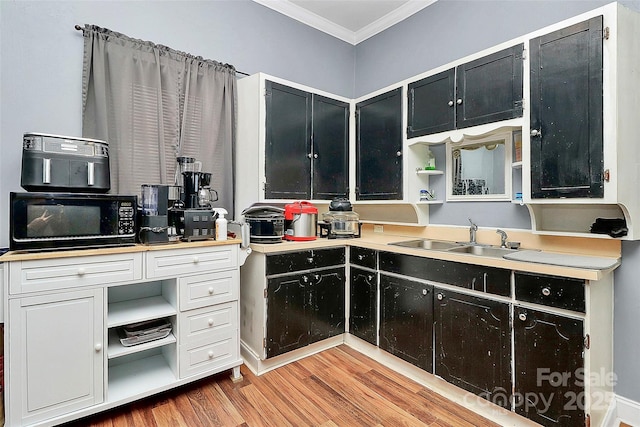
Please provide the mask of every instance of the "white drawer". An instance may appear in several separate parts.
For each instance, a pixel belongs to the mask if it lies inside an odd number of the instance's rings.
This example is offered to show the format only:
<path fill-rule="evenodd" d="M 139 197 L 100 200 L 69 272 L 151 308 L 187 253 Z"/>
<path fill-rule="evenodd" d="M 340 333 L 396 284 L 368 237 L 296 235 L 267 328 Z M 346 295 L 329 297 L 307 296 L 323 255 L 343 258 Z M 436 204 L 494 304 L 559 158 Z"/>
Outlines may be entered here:
<path fill-rule="evenodd" d="M 231 301 L 238 300 L 239 296 L 239 274 L 237 269 L 226 271 L 202 274 L 179 278 L 180 309 L 183 311 Z"/>
<path fill-rule="evenodd" d="M 147 256 L 146 273 L 148 278 L 168 278 L 186 274 L 190 274 L 211 271 L 227 269 L 237 267 L 238 249 L 238 244 L 230 245 L 188 249 L 173 249 L 153 251 L 147 252 Z"/>
<path fill-rule="evenodd" d="M 184 378 L 189 376 L 208 371 L 213 371 L 229 365 L 238 362 L 239 358 L 239 334 L 237 329 L 233 329 L 219 333 L 210 339 L 198 341 L 188 345 L 180 346 L 179 357 L 179 367 L 180 378 Z"/>
<path fill-rule="evenodd" d="M 142 279 L 142 253 L 129 253 L 125 254 L 119 254 L 62 258 L 42 260 L 18 261 L 9 263 L 9 281 L 11 294 L 53 290 L 91 285 L 109 285 L 133 281 Z"/>
<path fill-rule="evenodd" d="M 238 302 L 232 302 L 190 311 L 180 314 L 179 329 L 180 345 L 188 345 L 193 342 L 213 337 L 217 334 L 224 331 L 238 329 Z"/>

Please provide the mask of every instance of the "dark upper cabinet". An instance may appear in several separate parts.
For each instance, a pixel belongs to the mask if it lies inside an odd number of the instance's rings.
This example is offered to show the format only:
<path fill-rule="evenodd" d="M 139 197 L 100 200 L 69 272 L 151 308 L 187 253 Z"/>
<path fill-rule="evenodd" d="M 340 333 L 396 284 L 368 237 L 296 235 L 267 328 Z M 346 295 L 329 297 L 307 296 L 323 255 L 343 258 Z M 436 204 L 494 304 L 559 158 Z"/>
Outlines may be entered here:
<path fill-rule="evenodd" d="M 266 96 L 265 199 L 331 199 L 335 196 L 348 196 L 348 150 L 349 104 L 266 80 Z"/>
<path fill-rule="evenodd" d="M 584 345 L 583 321 L 558 315 L 519 307 L 515 307 L 514 313 L 515 385 L 515 408 L 516 412 L 544 426 L 581 427 L 585 426 L 584 397 L 584 361 L 583 357 Z"/>
<path fill-rule="evenodd" d="M 413 364 L 429 372 L 433 372 L 433 327 L 433 286 L 408 280 L 380 274 L 380 328 L 379 347 L 384 350 Z"/>
<path fill-rule="evenodd" d="M 531 132 L 531 198 L 561 198 L 579 197 L 600 198 L 604 197 L 603 176 L 603 69 L 602 38 L 603 18 L 600 16 L 531 40 L 530 45 L 531 104 L 530 120 Z"/>
<path fill-rule="evenodd" d="M 312 170 L 312 199 L 329 200 L 339 196 L 348 197 L 348 174 L 349 158 L 348 154 L 349 142 L 349 104 L 344 102 L 313 94 L 313 119 L 312 124 L 313 132 L 312 145 L 313 149 Z"/>
<path fill-rule="evenodd" d="M 412 83 L 408 84 L 408 127 L 407 134 L 408 138 L 451 130 L 455 129 L 455 108 L 453 108 L 455 96 L 455 68 L 448 70 Z"/>
<path fill-rule="evenodd" d="M 460 128 L 464 128 L 522 116 L 523 82 L 523 44 L 519 44 L 412 83 L 408 84 L 408 121 L 407 136 L 411 138 Z"/>
<path fill-rule="evenodd" d="M 349 332 L 353 335 L 358 337 L 374 345 L 377 345 L 377 273 L 351 266 L 350 269 L 350 305 Z"/>
<path fill-rule="evenodd" d="M 265 198 L 272 199 L 311 199 L 311 163 L 308 155 L 311 151 L 311 116 L 312 106 L 310 93 L 273 82 L 266 81 L 266 132 L 265 165 L 266 184 L 265 189 Z"/>
<path fill-rule="evenodd" d="M 511 337 L 510 304 L 435 288 L 434 293 L 435 354 L 435 374 L 449 382 L 503 407 L 510 408 L 511 382 Z"/>
<path fill-rule="evenodd" d="M 356 104 L 356 200 L 401 200 L 403 196 L 402 191 L 403 182 L 402 167 L 402 90 L 399 88 Z"/>

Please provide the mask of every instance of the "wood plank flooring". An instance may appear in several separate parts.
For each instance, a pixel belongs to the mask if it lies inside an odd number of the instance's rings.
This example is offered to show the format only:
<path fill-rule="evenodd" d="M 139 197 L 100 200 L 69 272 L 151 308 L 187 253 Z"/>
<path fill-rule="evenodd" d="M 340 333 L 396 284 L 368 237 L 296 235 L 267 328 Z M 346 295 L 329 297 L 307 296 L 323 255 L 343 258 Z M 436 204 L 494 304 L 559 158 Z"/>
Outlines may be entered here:
<path fill-rule="evenodd" d="M 188 427 L 234 426 L 253 427 L 314 426 L 325 427 L 348 426 L 390 426 L 473 427 L 498 426 L 469 410 L 448 400 L 376 362 L 347 346 L 341 345 L 256 377 L 242 365 L 243 382 L 233 384 L 227 372 L 103 413 L 67 424 L 66 427 L 148 427 L 181 426 Z"/>

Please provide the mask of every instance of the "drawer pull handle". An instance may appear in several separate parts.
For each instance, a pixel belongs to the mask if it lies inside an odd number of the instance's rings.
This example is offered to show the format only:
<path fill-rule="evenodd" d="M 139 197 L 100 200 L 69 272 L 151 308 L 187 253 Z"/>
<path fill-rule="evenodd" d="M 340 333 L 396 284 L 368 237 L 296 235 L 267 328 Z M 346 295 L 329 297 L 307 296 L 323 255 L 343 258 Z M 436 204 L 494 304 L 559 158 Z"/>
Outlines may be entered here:
<path fill-rule="evenodd" d="M 208 319 L 208 324 L 210 327 L 214 325 L 214 320 L 211 318 Z"/>
<path fill-rule="evenodd" d="M 199 261 L 199 257 L 195 256 L 193 258 L 193 263 L 195 264 L 199 263 L 200 259 Z"/>
<path fill-rule="evenodd" d="M 97 343 L 94 348 L 96 352 L 100 352 L 102 349 L 102 345 L 101 343 Z"/>
<path fill-rule="evenodd" d="M 86 272 L 85 268 L 79 268 L 77 272 L 78 275 L 81 276 L 85 275 L 86 273 Z"/>
<path fill-rule="evenodd" d="M 551 291 L 549 287 L 546 287 L 542 289 L 542 293 L 544 296 L 548 296 L 551 295 Z"/>
<path fill-rule="evenodd" d="M 211 295 L 215 294 L 214 293 L 214 289 L 213 287 L 209 287 L 208 289 L 208 293 Z"/>
<path fill-rule="evenodd" d="M 527 320 L 527 316 L 526 313 L 520 313 L 519 316 L 518 316 L 521 321 L 525 321 Z"/>
<path fill-rule="evenodd" d="M 364 258 L 365 257 L 361 254 L 357 256 L 358 260 L 362 261 Z"/>
<path fill-rule="evenodd" d="M 214 352 L 213 351 L 209 351 L 208 354 L 209 359 L 213 359 L 214 355 Z"/>
<path fill-rule="evenodd" d="M 308 256 L 307 261 L 309 264 L 313 263 L 313 257 L 309 257 Z"/>

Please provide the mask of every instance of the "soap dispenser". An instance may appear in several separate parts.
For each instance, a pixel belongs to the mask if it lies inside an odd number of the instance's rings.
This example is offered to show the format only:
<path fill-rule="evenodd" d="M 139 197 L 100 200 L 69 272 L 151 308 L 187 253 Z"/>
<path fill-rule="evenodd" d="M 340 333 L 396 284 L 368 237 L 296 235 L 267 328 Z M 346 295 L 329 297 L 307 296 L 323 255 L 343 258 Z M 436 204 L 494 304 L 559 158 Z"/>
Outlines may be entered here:
<path fill-rule="evenodd" d="M 215 222 L 216 226 L 216 240 L 221 241 L 227 240 L 227 219 L 223 216 L 228 213 L 226 209 L 220 208 L 213 209 L 218 213 L 218 217 Z"/>
<path fill-rule="evenodd" d="M 427 146 L 426 157 L 425 165 L 424 169 L 427 170 L 435 170 L 436 168 L 436 161 L 435 156 L 431 150 Z"/>

